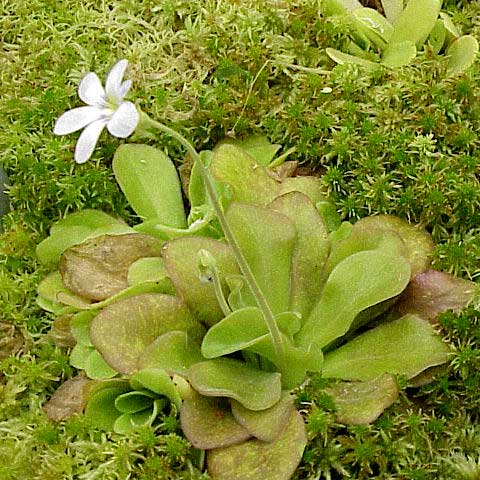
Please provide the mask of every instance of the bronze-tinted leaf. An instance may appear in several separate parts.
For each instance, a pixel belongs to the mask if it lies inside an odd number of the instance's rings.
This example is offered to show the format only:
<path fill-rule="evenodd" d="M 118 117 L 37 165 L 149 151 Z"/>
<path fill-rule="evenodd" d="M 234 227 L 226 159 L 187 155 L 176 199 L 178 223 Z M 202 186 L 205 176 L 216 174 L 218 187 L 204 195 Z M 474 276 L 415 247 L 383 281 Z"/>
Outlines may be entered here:
<path fill-rule="evenodd" d="M 250 433 L 235 420 L 231 412 L 228 402 L 224 399 L 216 397 L 205 397 L 194 393 L 191 397 L 184 400 L 180 412 L 180 417 L 182 429 L 186 437 L 196 448 L 205 449 L 217 448 L 245 441 L 251 437 Z"/>
<path fill-rule="evenodd" d="M 282 435 L 275 442 L 266 442 L 256 439 L 232 446 L 212 450 L 207 453 L 208 471 L 214 480 L 289 480 L 300 463 L 307 440 L 303 418 L 298 412 L 294 411 Z"/>
<path fill-rule="evenodd" d="M 336 407 L 336 418 L 339 423 L 351 425 L 358 425 L 371 423 L 381 415 L 385 409 L 395 402 L 398 397 L 398 388 L 394 375 L 385 374 L 372 380 L 363 382 L 341 382 L 326 390 L 326 392 L 333 397 Z"/>
<path fill-rule="evenodd" d="M 137 370 L 137 361 L 147 346 L 156 340 L 160 335 L 173 330 L 187 331 L 198 342 L 203 334 L 204 329 L 192 316 L 188 309 L 177 297 L 161 294 L 142 294 L 120 300 L 108 306 L 99 313 L 90 323 L 90 338 L 92 343 L 101 354 L 109 365 L 120 373 L 130 374 Z"/>
<path fill-rule="evenodd" d="M 60 421 L 68 419 L 73 415 L 82 412 L 85 406 L 87 399 L 84 393 L 84 386 L 93 382 L 81 374 L 68 380 L 61 385 L 47 403 L 43 407 L 49 419 L 55 421 Z"/>
<path fill-rule="evenodd" d="M 104 300 L 128 287 L 128 270 L 130 265 L 141 257 L 161 256 L 161 242 L 153 237 L 142 234 L 127 234 L 125 235 L 106 235 L 88 240 L 65 251 L 60 262 L 60 271 L 65 285 L 75 293 L 86 299 L 97 301 Z"/>
<path fill-rule="evenodd" d="M 449 310 L 453 310 L 457 312 L 466 306 L 475 297 L 475 292 L 479 292 L 480 288 L 476 283 L 460 278 L 448 273 L 431 270 L 427 270 L 426 272 L 416 275 L 411 281 L 395 306 L 395 310 L 402 316 L 408 313 L 415 314 L 434 323 L 439 314 Z"/>
<path fill-rule="evenodd" d="M 293 398 L 288 392 L 284 391 L 280 400 L 275 405 L 268 409 L 261 411 L 253 411 L 246 408 L 241 404 L 234 400 L 230 400 L 233 415 L 239 424 L 244 427 L 255 437 L 266 442 L 271 442 L 277 439 L 284 430 L 295 409 L 294 405 Z"/>

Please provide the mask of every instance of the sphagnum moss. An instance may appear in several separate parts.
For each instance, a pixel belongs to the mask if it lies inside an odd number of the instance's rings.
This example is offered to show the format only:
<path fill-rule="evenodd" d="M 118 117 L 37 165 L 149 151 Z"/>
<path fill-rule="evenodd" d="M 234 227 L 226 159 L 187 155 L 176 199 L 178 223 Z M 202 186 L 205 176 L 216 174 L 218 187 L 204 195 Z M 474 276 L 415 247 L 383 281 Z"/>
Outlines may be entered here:
<path fill-rule="evenodd" d="M 179 438 L 176 421 L 166 418 L 158 428 L 167 437 L 153 437 L 149 430 L 129 438 L 105 435 L 91 430 L 80 416 L 57 426 L 47 422 L 41 407 L 62 380 L 72 375 L 65 352 L 52 347 L 44 338 L 50 321 L 34 303 L 35 286 L 42 275 L 33 256 L 34 244 L 45 237 L 52 223 L 77 208 L 98 208 L 131 219 L 124 200 L 113 181 L 108 163 L 120 141 L 104 137 L 89 166 L 74 167 L 70 140 L 52 136 L 53 123 L 58 114 L 74 106 L 76 85 L 84 73 L 124 57 L 130 59 L 137 98 L 148 114 L 172 123 L 201 148 L 211 146 L 226 135 L 261 131 L 273 141 L 296 147 L 297 158 L 322 177 L 340 212 L 348 219 L 387 211 L 426 225 L 437 243 L 435 267 L 478 280 L 480 189 L 478 173 L 480 71 L 478 63 L 460 78 L 444 80 L 442 69 L 428 57 L 420 57 L 413 66 L 394 72 L 369 75 L 356 68 L 340 67 L 325 75 L 325 46 L 342 47 L 347 27 L 320 19 L 316 2 L 220 2 L 155 1 L 102 3 L 76 1 L 67 5 L 38 0 L 2 3 L 1 35 L 5 53 L 1 59 L 0 108 L 4 127 L 0 142 L 3 163 L 11 179 L 10 199 L 14 210 L 5 218 L 6 234 L 1 237 L 1 322 L 12 322 L 24 340 L 11 356 L 0 360 L 0 479 L 99 478 L 206 478 L 191 468 L 190 452 Z M 478 477 L 479 418 L 478 373 L 479 312 L 471 308 L 459 315 L 447 314 L 441 320 L 447 340 L 457 349 L 446 371 L 439 374 L 437 383 L 410 391 L 370 427 L 362 429 L 337 425 L 321 390 L 308 390 L 298 394 L 309 420 L 311 442 L 295 478 L 340 478 L 471 479 Z M 476 2 L 449 2 L 444 5 L 467 34 L 480 35 Z M 154 141 L 176 158 L 181 158 L 171 140 L 161 138 Z"/>

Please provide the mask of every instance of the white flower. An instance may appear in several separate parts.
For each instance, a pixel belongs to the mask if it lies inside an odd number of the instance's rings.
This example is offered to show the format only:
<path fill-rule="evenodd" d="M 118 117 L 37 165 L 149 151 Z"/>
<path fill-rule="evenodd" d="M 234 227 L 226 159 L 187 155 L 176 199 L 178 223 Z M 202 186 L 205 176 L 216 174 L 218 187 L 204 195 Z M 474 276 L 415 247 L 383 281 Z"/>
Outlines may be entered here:
<path fill-rule="evenodd" d="M 123 76 L 128 65 L 128 60 L 121 60 L 112 67 L 107 77 L 104 89 L 97 75 L 92 72 L 87 73 L 80 83 L 78 92 L 80 99 L 88 105 L 67 111 L 57 119 L 53 132 L 58 135 L 68 134 L 84 128 L 77 142 L 74 156 L 76 163 L 84 163 L 89 159 L 94 149 L 102 130 L 106 127 L 112 135 L 124 139 L 133 133 L 139 122 L 139 113 L 133 103 L 123 100 L 131 87 L 132 81 L 128 80 L 122 82 Z"/>

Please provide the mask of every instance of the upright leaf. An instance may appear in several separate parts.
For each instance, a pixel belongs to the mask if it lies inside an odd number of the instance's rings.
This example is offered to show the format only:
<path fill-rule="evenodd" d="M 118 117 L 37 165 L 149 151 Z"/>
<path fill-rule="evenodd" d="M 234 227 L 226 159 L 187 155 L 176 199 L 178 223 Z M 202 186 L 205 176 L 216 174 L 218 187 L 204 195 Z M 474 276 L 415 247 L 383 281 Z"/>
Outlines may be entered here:
<path fill-rule="evenodd" d="M 172 227 L 181 228 L 186 228 L 186 220 L 179 178 L 175 166 L 167 156 L 159 150 L 147 145 L 126 144 L 120 146 L 115 153 L 112 166 L 116 179 L 130 204 L 138 215 L 145 219 L 158 219 L 162 223 Z"/>
<path fill-rule="evenodd" d="M 325 378 L 336 378 L 347 380 L 369 381 L 385 373 L 398 374 L 413 378 L 427 368 L 445 363 L 450 349 L 435 332 L 428 322 L 414 315 L 407 315 L 402 318 L 393 322 L 381 325 L 360 335 L 343 346 L 329 353 L 325 356 L 322 374 Z"/>
<path fill-rule="evenodd" d="M 298 345 L 307 346 L 313 343 L 318 347 L 323 348 L 348 331 L 356 315 L 367 308 L 399 294 L 404 290 L 410 279 L 410 266 L 404 259 L 379 250 L 368 250 L 351 255 L 337 265 L 330 275 L 323 291 L 321 298 L 297 336 Z"/>
<path fill-rule="evenodd" d="M 463 72 L 473 64 L 479 51 L 479 45 L 477 39 L 471 35 L 465 35 L 455 40 L 448 48 L 446 54 L 448 58 L 447 71 L 448 76 L 454 76 Z"/>
<path fill-rule="evenodd" d="M 263 207 L 233 203 L 230 207 L 226 215 L 231 228 L 242 251 L 256 279 L 272 310 L 276 314 L 289 310 L 290 298 L 290 280 L 292 256 L 295 242 L 296 232 L 293 222 L 285 215 Z"/>
<path fill-rule="evenodd" d="M 403 9 L 403 0 L 381 0 L 382 6 L 385 13 L 386 18 L 391 24 L 395 24 L 396 21 Z"/>
<path fill-rule="evenodd" d="M 317 301 L 323 285 L 319 282 L 330 248 L 330 244 L 325 224 L 312 203 L 306 196 L 298 192 L 292 192 L 279 197 L 272 202 L 269 207 L 287 216 L 294 223 L 297 234 L 292 260 L 291 275 L 291 301 L 290 310 L 300 312 L 304 321 Z"/>

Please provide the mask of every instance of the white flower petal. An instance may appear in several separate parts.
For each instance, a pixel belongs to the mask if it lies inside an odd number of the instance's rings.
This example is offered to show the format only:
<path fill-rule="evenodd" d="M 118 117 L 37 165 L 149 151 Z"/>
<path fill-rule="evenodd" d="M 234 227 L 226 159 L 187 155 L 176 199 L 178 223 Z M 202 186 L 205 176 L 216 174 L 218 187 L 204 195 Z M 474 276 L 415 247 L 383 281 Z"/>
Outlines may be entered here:
<path fill-rule="evenodd" d="M 80 83 L 78 92 L 81 100 L 87 104 L 93 106 L 101 107 L 105 105 L 105 91 L 97 75 L 93 72 L 90 72 L 85 75 Z"/>
<path fill-rule="evenodd" d="M 103 117 L 103 112 L 100 108 L 92 106 L 85 106 L 83 107 L 79 107 L 68 111 L 63 114 L 57 119 L 53 132 L 57 135 L 63 135 L 71 133 L 81 129 L 87 125 Z"/>
<path fill-rule="evenodd" d="M 125 138 L 132 134 L 137 126 L 139 121 L 139 114 L 135 106 L 132 102 L 123 102 L 118 108 L 107 123 L 107 130 L 113 135 L 119 138 Z"/>
<path fill-rule="evenodd" d="M 99 137 L 102 131 L 106 124 L 107 120 L 105 119 L 101 119 L 95 121 L 86 127 L 80 136 L 78 140 L 76 145 L 74 157 L 76 162 L 80 164 L 85 162 L 89 159 L 92 154 Z"/>
<path fill-rule="evenodd" d="M 119 90 L 119 94 L 122 100 L 125 97 L 129 90 L 132 84 L 132 80 L 125 80 L 121 85 Z"/>
<path fill-rule="evenodd" d="M 105 89 L 106 91 L 107 97 L 117 99 L 115 100 L 121 101 L 123 97 L 120 94 L 120 89 L 123 76 L 128 65 L 128 61 L 124 59 L 119 61 L 113 66 L 108 75 L 106 79 Z"/>

